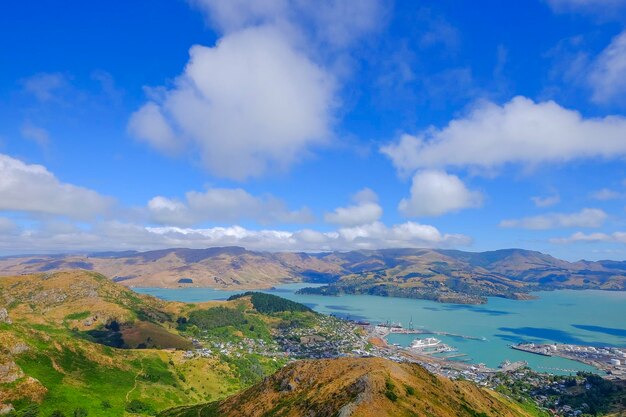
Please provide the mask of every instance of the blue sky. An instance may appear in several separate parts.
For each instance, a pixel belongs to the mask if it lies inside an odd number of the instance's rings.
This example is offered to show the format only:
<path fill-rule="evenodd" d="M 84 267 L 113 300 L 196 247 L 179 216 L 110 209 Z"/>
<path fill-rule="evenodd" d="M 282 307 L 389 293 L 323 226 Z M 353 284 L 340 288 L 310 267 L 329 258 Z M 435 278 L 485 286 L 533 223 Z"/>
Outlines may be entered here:
<path fill-rule="evenodd" d="M 49 0 L 4 4 L 0 21 L 0 254 L 235 245 L 261 250 L 340 250 L 393 247 L 439 247 L 478 250 L 518 247 L 543 251 L 567 259 L 625 259 L 626 251 L 626 2 L 619 0 L 549 0 L 501 2 L 334 0 L 320 2 L 276 0 L 240 1 L 209 0 L 62 2 Z"/>

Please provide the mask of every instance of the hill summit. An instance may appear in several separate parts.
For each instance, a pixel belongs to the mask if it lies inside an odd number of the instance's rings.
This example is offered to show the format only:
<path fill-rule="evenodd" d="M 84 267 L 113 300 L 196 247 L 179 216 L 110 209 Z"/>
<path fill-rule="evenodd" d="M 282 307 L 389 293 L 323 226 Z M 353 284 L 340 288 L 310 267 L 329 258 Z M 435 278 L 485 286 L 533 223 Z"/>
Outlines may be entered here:
<path fill-rule="evenodd" d="M 224 400 L 202 405 L 175 408 L 161 413 L 158 417 L 212 417 L 216 416 L 249 417 L 271 416 L 296 417 L 308 416 L 325 417 L 337 416 L 344 417 L 355 416 L 364 417 L 407 416 L 476 417 L 480 416 L 521 417 L 531 415 L 495 392 L 482 389 L 468 382 L 456 382 L 433 375 L 417 365 L 406 363 L 398 363 L 379 358 L 340 358 L 342 359 L 301 361 L 293 363 L 248 389 Z"/>

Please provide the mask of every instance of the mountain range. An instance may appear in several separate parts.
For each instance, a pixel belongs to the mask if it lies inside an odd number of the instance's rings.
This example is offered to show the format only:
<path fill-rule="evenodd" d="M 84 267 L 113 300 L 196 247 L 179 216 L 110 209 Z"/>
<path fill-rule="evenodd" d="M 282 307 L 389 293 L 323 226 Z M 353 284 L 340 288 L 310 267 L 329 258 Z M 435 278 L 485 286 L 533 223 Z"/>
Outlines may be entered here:
<path fill-rule="evenodd" d="M 177 248 L 143 252 L 108 252 L 104 253 L 6 257 L 0 259 L 0 274 L 9 275 L 57 271 L 77 268 L 99 272 L 124 285 L 134 287 L 168 287 L 191 286 L 225 289 L 259 289 L 292 282 L 312 282 L 329 284 L 309 291 L 324 294 L 360 293 L 430 299 L 441 301 L 468 303 L 484 303 L 486 295 L 513 298 L 528 298 L 531 291 L 558 289 L 583 289 L 626 290 L 626 262 L 605 260 L 568 262 L 539 252 L 520 249 L 507 249 L 484 252 L 470 252 L 436 249 L 391 249 L 317 253 L 289 252 L 266 252 L 250 251 L 240 247 L 217 247 L 204 249 L 191 249 Z"/>

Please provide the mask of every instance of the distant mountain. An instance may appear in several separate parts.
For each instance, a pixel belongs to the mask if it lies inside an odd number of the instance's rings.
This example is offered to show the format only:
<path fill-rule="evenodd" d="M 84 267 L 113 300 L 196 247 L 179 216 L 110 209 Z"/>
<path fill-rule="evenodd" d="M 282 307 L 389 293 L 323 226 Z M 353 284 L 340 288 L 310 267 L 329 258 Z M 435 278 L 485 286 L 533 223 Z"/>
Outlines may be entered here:
<path fill-rule="evenodd" d="M 527 299 L 530 291 L 561 289 L 583 289 L 626 290 L 626 262 L 606 261 L 592 262 L 588 261 L 568 262 L 539 252 L 519 249 L 508 249 L 485 252 L 466 252 L 454 250 L 420 250 L 404 249 L 397 250 L 361 251 L 357 254 L 345 254 L 352 263 L 347 269 L 352 271 L 326 286 L 301 290 L 305 293 L 332 295 L 349 294 L 365 294 L 428 299 L 444 302 L 475 304 L 485 303 L 487 295 L 518 299 Z"/>
<path fill-rule="evenodd" d="M 159 417 L 208 417 L 219 416 L 242 417 L 280 416 L 289 417 L 316 416 L 320 417 L 343 416 L 408 416 L 471 417 L 480 416 L 519 417 L 536 415 L 492 391 L 484 390 L 469 382 L 457 382 L 433 375 L 415 364 L 398 363 L 378 358 L 341 358 L 343 359 L 300 361 L 293 363 L 248 389 L 224 400 L 207 404 L 176 408 L 160 413 Z"/>
<path fill-rule="evenodd" d="M 331 277 L 338 278 L 343 272 L 341 267 L 312 255 L 301 253 L 272 253 L 248 251 L 240 247 L 219 247 L 204 249 L 186 249 L 180 248 L 141 252 L 112 252 L 81 255 L 71 254 L 63 256 L 35 256 L 15 257 L 0 259 L 0 275 L 7 275 L 77 269 L 98 271 L 116 281 L 128 286 L 165 287 L 175 287 L 181 284 L 206 287 L 247 289 L 266 288 L 285 282 L 310 281 L 322 280 L 329 281 Z"/>
<path fill-rule="evenodd" d="M 485 252 L 467 252 L 455 250 L 423 249 L 392 249 L 321 253 L 277 253 L 250 251 L 240 247 L 217 247 L 205 249 L 186 249 L 180 248 L 143 252 L 112 252 L 81 255 L 27 256 L 0 259 L 0 275 L 19 274 L 76 269 L 83 269 L 97 271 L 124 285 L 131 286 L 160 287 L 195 286 L 229 289 L 266 288 L 287 282 L 323 282 L 331 285 L 310 291 L 325 294 L 361 293 L 431 299 L 441 301 L 472 303 L 485 302 L 485 296 L 498 296 L 512 298 L 528 298 L 527 293 L 534 290 L 571 288 L 578 289 L 626 290 L 626 262 L 614 261 L 589 261 L 567 262 L 539 252 L 519 249 L 507 249 Z"/>

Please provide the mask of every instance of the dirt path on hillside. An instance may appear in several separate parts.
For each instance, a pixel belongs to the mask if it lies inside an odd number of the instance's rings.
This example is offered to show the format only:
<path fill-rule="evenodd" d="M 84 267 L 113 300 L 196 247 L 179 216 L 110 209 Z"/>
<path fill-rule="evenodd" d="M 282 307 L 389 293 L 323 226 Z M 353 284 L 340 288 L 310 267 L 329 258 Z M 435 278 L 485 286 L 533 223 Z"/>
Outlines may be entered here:
<path fill-rule="evenodd" d="M 133 391 L 137 388 L 138 382 L 138 378 L 143 374 L 144 370 L 144 368 L 143 359 L 141 359 L 141 368 L 136 375 L 134 380 L 134 384 L 132 389 L 128 391 L 125 398 L 127 403 L 129 402 L 129 398 Z"/>

